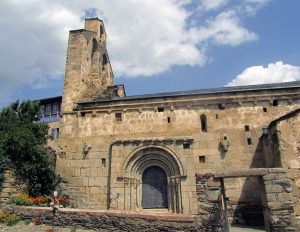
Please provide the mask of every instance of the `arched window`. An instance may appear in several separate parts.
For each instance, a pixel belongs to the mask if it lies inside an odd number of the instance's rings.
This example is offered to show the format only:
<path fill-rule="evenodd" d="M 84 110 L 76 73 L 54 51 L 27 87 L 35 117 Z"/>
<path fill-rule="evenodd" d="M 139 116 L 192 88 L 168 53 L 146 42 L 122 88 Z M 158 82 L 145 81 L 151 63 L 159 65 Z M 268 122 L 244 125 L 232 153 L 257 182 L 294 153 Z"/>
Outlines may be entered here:
<path fill-rule="evenodd" d="M 108 62 L 108 60 L 106 54 L 103 54 L 103 58 L 102 63 L 103 67 L 102 65 L 103 68 Z"/>
<path fill-rule="evenodd" d="M 95 38 L 94 40 L 93 38 L 93 44 L 91 57 L 93 58 L 94 54 L 98 49 L 98 43 Z"/>
<path fill-rule="evenodd" d="M 202 114 L 200 117 L 201 123 L 201 128 L 202 132 L 207 132 L 207 119 L 206 115 Z"/>

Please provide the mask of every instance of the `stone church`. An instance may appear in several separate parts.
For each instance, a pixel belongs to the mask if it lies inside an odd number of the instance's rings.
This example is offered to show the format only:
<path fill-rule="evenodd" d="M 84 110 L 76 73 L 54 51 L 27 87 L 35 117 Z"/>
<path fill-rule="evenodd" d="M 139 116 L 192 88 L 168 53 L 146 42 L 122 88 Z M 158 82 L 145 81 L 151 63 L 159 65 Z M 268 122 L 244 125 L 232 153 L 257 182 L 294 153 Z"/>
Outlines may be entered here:
<path fill-rule="evenodd" d="M 106 46 L 106 34 L 102 19 L 86 19 L 84 29 L 70 31 L 67 54 L 63 96 L 41 100 L 43 107 L 42 121 L 49 123 L 52 138 L 49 144 L 57 153 L 56 172 L 68 180 L 67 191 L 80 207 L 108 210 L 142 211 L 157 210 L 177 214 L 206 216 L 211 212 L 206 208 L 218 200 L 221 186 L 225 192 L 228 211 L 232 222 L 241 223 L 259 221 L 256 217 L 260 216 L 264 222 L 274 227 L 274 217 L 279 217 L 286 225 L 300 217 L 300 119 L 300 82 L 294 82 L 234 87 L 226 87 L 133 96 L 126 96 L 124 85 L 114 85 L 114 77 Z"/>

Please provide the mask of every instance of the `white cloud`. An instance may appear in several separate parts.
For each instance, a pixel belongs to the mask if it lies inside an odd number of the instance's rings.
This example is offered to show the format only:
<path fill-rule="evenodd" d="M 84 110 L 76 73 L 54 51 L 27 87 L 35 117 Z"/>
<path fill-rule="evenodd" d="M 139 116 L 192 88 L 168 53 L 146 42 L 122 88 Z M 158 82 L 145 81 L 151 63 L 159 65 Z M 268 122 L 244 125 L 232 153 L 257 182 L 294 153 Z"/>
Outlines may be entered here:
<path fill-rule="evenodd" d="M 114 72 L 116 76 L 151 76 L 167 71 L 173 66 L 178 65 L 203 66 L 207 59 L 207 46 L 215 44 L 236 46 L 242 43 L 257 39 L 257 35 L 249 31 L 242 25 L 240 17 L 234 9 L 228 10 L 222 9 L 226 4 L 227 0 L 204 1 L 193 0 L 112 0 L 108 1 L 102 0 L 15 0 L 1 0 L 0 5 L 0 48 L 1 52 L 0 61 L 0 78 L 1 84 L 0 99 L 6 99 L 19 87 L 41 88 L 51 84 L 52 79 L 63 78 L 68 34 L 69 29 L 78 29 L 83 27 L 83 19 L 88 11 L 96 11 L 98 17 L 104 19 L 108 36 L 108 49 Z M 191 10 L 188 6 L 195 3 L 204 5 L 208 9 L 214 9 L 215 14 L 206 21 L 198 20 L 192 27 L 188 22 L 198 11 L 196 7 Z M 252 1 L 250 6 L 259 4 Z M 247 5 L 250 0 L 246 0 L 243 4 Z"/>
<path fill-rule="evenodd" d="M 218 8 L 227 4 L 228 2 L 228 0 L 200 0 L 200 5 L 199 3 L 198 9 L 201 10 L 207 11 L 214 10 Z"/>
<path fill-rule="evenodd" d="M 249 31 L 240 25 L 239 18 L 234 10 L 233 10 L 223 12 L 218 15 L 212 20 L 210 20 L 206 26 L 198 28 L 194 28 L 189 31 L 188 38 L 192 40 L 196 44 L 202 42 L 212 41 L 217 44 L 223 45 L 227 45 L 236 46 L 248 41 L 256 40 L 259 37 L 254 33 Z"/>
<path fill-rule="evenodd" d="M 248 85 L 257 84 L 276 83 L 293 81 L 300 80 L 300 66 L 296 66 L 285 64 L 281 61 L 276 61 L 278 62 L 268 64 L 268 67 L 258 66 L 254 66 L 246 68 L 243 72 L 238 75 L 237 77 L 227 84 L 227 86 L 231 86 Z"/>

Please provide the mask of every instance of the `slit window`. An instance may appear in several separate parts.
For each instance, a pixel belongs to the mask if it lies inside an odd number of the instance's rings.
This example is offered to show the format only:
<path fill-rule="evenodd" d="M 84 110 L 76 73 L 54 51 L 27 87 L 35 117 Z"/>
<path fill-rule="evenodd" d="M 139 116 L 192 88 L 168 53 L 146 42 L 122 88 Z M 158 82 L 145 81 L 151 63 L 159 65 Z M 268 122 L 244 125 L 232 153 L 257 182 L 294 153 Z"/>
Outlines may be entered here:
<path fill-rule="evenodd" d="M 205 156 L 199 156 L 199 163 L 205 163 Z"/>
<path fill-rule="evenodd" d="M 265 107 L 263 107 L 263 112 L 267 112 L 267 108 Z"/>
<path fill-rule="evenodd" d="M 278 100 L 273 100 L 272 106 L 273 105 L 274 106 L 278 106 Z"/>
<path fill-rule="evenodd" d="M 251 138 L 247 138 L 247 141 L 248 145 L 252 145 L 252 139 Z"/>
<path fill-rule="evenodd" d="M 202 114 L 200 117 L 201 124 L 201 128 L 202 132 L 207 132 L 207 119 L 206 115 Z"/>
<path fill-rule="evenodd" d="M 118 122 L 122 121 L 122 113 L 115 113 L 115 117 L 116 121 L 120 121 Z"/>
<path fill-rule="evenodd" d="M 245 132 L 251 131 L 250 130 L 250 129 L 249 125 L 245 125 Z"/>
<path fill-rule="evenodd" d="M 104 158 L 101 159 L 102 167 L 106 167 L 106 159 Z"/>
<path fill-rule="evenodd" d="M 167 122 L 170 123 L 171 122 L 171 118 L 169 117 L 167 117 Z"/>

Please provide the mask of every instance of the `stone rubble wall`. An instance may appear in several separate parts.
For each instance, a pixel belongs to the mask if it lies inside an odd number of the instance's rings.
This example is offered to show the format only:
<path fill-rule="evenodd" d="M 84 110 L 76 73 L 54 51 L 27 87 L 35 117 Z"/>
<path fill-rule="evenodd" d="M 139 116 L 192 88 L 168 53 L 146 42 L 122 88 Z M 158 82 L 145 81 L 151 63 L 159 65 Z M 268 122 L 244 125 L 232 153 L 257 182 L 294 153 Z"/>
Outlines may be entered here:
<path fill-rule="evenodd" d="M 157 213 L 148 214 L 144 213 L 136 213 L 123 211 L 110 211 L 67 209 L 61 209 L 54 217 L 51 208 L 31 207 L 14 206 L 14 207 L 6 209 L 6 211 L 15 213 L 20 216 L 25 220 L 30 220 L 34 219 L 46 224 L 60 226 L 70 226 L 80 228 L 96 229 L 100 231 L 113 231 L 117 232 L 130 231 L 140 231 L 147 232 L 166 231 L 173 232 L 177 231 L 194 232 L 204 232 L 206 229 L 198 218 L 191 216 L 177 215 Z"/>
<path fill-rule="evenodd" d="M 4 182 L 3 182 L 1 187 L 0 188 L 0 205 L 4 204 L 12 195 L 24 192 L 26 189 L 26 185 L 17 178 L 16 177 L 13 170 L 7 170 L 5 171 L 4 172 Z"/>
<path fill-rule="evenodd" d="M 264 176 L 263 177 L 265 188 L 265 199 L 263 199 L 265 212 L 264 210 L 266 229 L 266 231 L 270 232 L 293 231 L 300 231 L 300 223 L 296 220 L 294 212 L 294 207 L 292 197 L 292 186 L 291 181 L 288 176 L 288 172 L 282 168 L 274 168 L 269 170 L 269 174 Z"/>

